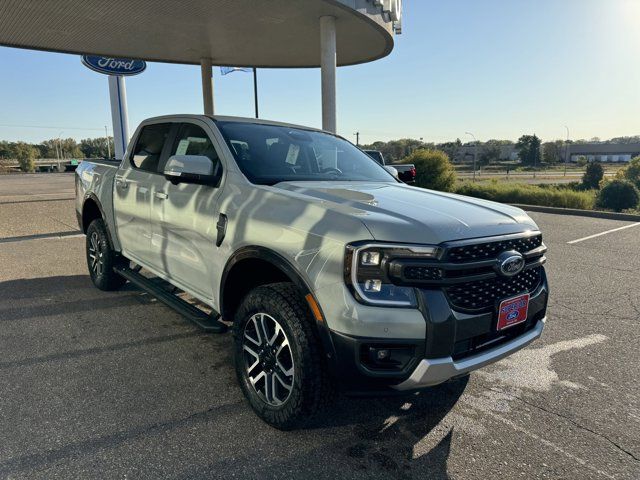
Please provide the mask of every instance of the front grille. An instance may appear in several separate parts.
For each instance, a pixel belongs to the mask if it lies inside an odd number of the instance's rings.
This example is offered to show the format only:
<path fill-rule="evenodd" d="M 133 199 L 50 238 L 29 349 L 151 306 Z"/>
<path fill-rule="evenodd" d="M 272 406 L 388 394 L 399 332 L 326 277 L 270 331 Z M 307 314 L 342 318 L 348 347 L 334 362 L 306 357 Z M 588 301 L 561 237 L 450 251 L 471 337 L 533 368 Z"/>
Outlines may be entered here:
<path fill-rule="evenodd" d="M 474 311 L 478 311 L 492 309 L 496 305 L 497 301 L 520 294 L 534 292 L 540 284 L 542 277 L 542 267 L 537 267 L 524 271 L 513 277 L 507 278 L 497 276 L 491 279 L 462 283 L 447 287 L 444 290 L 453 308 L 461 310 Z"/>
<path fill-rule="evenodd" d="M 485 260 L 494 258 L 503 251 L 515 250 L 523 254 L 541 246 L 542 244 L 542 235 L 535 235 L 535 236 L 511 239 L 453 247 L 447 250 L 446 259 L 452 262 L 459 263 Z"/>
<path fill-rule="evenodd" d="M 434 281 L 441 280 L 443 276 L 443 272 L 440 268 L 428 266 L 408 266 L 404 268 L 403 273 L 406 279 L 410 281 Z"/>

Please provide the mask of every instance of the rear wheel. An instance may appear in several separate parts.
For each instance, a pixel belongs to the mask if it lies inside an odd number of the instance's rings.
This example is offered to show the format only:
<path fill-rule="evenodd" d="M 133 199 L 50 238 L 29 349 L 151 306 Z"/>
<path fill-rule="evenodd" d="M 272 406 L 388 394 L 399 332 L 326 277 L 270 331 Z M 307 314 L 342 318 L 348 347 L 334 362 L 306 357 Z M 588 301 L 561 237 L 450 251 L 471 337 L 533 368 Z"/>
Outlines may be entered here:
<path fill-rule="evenodd" d="M 108 291 L 115 290 L 121 287 L 126 283 L 126 279 L 114 272 L 113 267 L 122 261 L 120 256 L 115 252 L 111 246 L 104 221 L 100 218 L 92 221 L 87 230 L 86 237 L 86 254 L 88 267 L 91 279 L 95 286 L 102 290 Z"/>
<path fill-rule="evenodd" d="M 279 429 L 289 429 L 301 426 L 310 421 L 331 396 L 332 389 L 321 354 L 321 350 L 308 308 L 298 289 L 293 284 L 279 283 L 259 287 L 251 291 L 245 298 L 236 315 L 234 326 L 234 352 L 236 373 L 244 394 L 254 410 L 265 422 Z"/>

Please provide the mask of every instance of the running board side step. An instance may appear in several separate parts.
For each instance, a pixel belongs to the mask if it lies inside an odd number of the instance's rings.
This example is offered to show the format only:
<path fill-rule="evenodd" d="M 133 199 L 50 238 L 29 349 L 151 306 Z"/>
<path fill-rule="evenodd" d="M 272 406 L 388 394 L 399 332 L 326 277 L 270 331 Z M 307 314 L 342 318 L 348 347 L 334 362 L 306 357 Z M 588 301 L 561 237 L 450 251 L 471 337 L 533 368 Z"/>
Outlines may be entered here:
<path fill-rule="evenodd" d="M 213 311 L 209 315 L 191 304 L 166 290 L 141 274 L 137 271 L 126 266 L 115 266 L 114 271 L 129 281 L 179 313 L 205 331 L 211 333 L 225 333 L 228 327 L 223 323 L 219 321 L 220 316 L 217 312 Z"/>

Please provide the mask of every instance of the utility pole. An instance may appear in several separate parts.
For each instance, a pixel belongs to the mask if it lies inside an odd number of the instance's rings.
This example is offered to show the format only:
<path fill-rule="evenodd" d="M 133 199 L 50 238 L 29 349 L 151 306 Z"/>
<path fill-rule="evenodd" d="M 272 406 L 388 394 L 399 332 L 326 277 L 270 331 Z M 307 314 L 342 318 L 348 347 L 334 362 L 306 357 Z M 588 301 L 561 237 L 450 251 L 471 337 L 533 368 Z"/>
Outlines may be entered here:
<path fill-rule="evenodd" d="M 536 178 L 537 168 L 537 162 L 540 151 L 538 149 L 538 152 L 534 152 L 534 167 L 533 176 L 534 180 Z M 535 139 L 536 135 L 534 132 L 534 137 Z"/>
<path fill-rule="evenodd" d="M 473 164 L 473 182 L 477 181 L 476 180 L 476 168 L 478 153 L 478 142 L 474 134 L 469 132 L 465 132 L 465 133 L 473 138 L 475 143 L 475 148 Z"/>
<path fill-rule="evenodd" d="M 108 155 L 107 154 L 107 159 L 110 159 L 110 144 L 109 139 L 107 126 L 105 126 L 105 135 L 107 147 Z"/>
<path fill-rule="evenodd" d="M 567 171 L 567 167 L 569 159 L 569 141 L 570 135 L 568 126 L 564 125 L 567 132 L 567 139 L 565 145 L 565 154 L 564 171 L 564 175 L 566 178 Z"/>
<path fill-rule="evenodd" d="M 61 137 L 63 133 L 62 130 L 59 134 L 58 139 L 58 143 L 56 151 L 57 151 L 57 153 L 59 148 L 58 163 L 58 172 L 59 170 L 60 172 L 61 168 L 60 162 L 61 158 L 64 159 L 64 155 L 61 142 Z"/>
<path fill-rule="evenodd" d="M 356 132 L 354 135 L 356 136 L 356 146 L 359 146 L 359 140 L 360 132 Z"/>

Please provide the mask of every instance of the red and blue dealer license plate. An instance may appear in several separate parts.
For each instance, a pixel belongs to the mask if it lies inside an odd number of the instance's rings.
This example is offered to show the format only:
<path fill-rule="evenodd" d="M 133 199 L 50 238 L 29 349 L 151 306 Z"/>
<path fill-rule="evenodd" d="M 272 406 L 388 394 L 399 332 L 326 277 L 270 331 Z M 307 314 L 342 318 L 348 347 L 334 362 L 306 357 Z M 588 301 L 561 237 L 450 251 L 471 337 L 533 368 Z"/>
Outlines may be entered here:
<path fill-rule="evenodd" d="M 498 315 L 497 330 L 499 331 L 524 322 L 527 318 L 530 295 L 528 293 L 504 300 L 500 304 L 498 311 Z"/>

